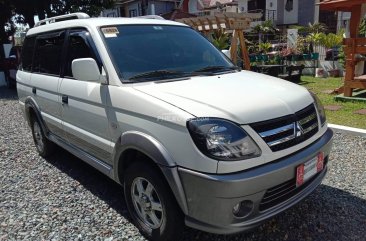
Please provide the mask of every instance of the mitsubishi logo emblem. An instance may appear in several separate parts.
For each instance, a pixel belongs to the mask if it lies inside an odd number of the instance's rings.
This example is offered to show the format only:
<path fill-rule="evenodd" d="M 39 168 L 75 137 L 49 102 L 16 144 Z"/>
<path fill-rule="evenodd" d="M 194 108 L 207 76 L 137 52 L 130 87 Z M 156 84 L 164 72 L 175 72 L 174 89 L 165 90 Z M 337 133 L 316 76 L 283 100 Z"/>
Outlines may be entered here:
<path fill-rule="evenodd" d="M 296 122 L 295 125 L 295 133 L 296 137 L 299 137 L 303 135 L 304 133 L 304 131 L 302 127 L 299 123 L 300 122 Z"/>

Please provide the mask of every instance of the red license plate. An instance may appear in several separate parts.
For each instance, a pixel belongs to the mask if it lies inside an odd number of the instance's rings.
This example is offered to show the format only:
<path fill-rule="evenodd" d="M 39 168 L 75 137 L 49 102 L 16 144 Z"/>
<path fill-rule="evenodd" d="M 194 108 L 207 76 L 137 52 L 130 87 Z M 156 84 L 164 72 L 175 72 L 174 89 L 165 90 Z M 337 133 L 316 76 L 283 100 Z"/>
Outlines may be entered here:
<path fill-rule="evenodd" d="M 306 162 L 298 166 L 296 170 L 296 187 L 300 186 L 323 169 L 324 167 L 324 153 L 320 151 L 317 156 Z"/>

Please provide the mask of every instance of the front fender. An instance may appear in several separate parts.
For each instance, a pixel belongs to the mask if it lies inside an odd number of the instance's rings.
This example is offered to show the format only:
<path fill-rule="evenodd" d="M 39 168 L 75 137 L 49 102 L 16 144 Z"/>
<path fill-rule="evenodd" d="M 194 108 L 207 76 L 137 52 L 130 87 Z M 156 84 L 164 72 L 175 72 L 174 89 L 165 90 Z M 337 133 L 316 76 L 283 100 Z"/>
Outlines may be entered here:
<path fill-rule="evenodd" d="M 162 166 L 173 167 L 177 165 L 173 160 L 168 153 L 166 149 L 159 141 L 152 137 L 144 133 L 136 131 L 129 131 L 122 134 L 117 143 L 113 154 L 115 167 L 118 167 L 119 158 L 124 151 L 130 149 L 134 149 L 144 154 L 149 157 L 157 164 Z"/>
<path fill-rule="evenodd" d="M 167 150 L 159 141 L 152 137 L 144 133 L 136 131 L 130 131 L 123 133 L 117 142 L 113 155 L 114 163 L 114 179 L 118 182 L 122 184 L 124 180 L 120 180 L 119 170 L 120 170 L 119 166 L 123 164 L 123 160 L 119 160 L 124 151 L 131 149 L 141 152 L 155 162 L 162 172 L 172 191 L 179 205 L 184 213 L 187 214 L 188 210 L 184 191 L 181 183 L 176 164 L 169 154 Z"/>

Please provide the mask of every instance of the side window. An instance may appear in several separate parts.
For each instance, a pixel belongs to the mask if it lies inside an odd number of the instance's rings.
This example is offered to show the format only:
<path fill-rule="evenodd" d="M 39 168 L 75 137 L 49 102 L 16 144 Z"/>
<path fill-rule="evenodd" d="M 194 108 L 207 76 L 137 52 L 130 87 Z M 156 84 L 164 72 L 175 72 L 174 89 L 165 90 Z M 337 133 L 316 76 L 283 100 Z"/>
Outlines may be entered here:
<path fill-rule="evenodd" d="M 20 70 L 21 68 L 23 71 L 27 71 L 31 72 L 32 70 L 32 64 L 34 49 L 35 41 L 35 37 L 27 37 L 24 42 L 22 49 L 21 64 Z"/>
<path fill-rule="evenodd" d="M 65 31 L 56 33 L 43 35 L 37 37 L 36 44 L 36 50 L 34 60 L 33 68 L 33 72 L 40 73 L 55 75 L 59 75 L 60 71 L 62 52 L 65 35 Z"/>
<path fill-rule="evenodd" d="M 86 37 L 87 32 L 85 31 L 79 31 L 81 32 L 76 32 L 70 33 L 69 37 L 68 46 L 67 57 L 65 69 L 65 74 L 64 72 L 65 77 L 73 77 L 72 72 L 72 62 L 74 59 L 83 58 L 91 58 L 96 59 L 94 53 L 89 44 Z"/>

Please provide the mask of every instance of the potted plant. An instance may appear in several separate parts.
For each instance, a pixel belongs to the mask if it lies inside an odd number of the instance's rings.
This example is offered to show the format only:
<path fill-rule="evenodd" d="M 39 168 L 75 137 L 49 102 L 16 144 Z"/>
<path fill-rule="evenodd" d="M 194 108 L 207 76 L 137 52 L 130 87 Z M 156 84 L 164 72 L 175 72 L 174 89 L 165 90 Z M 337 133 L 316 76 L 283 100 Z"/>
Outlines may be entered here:
<path fill-rule="evenodd" d="M 289 61 L 291 61 L 293 59 L 294 49 L 290 48 L 285 48 L 281 50 L 280 55 L 282 58 L 283 59 Z"/>
<path fill-rule="evenodd" d="M 339 34 L 329 33 L 323 38 L 322 43 L 327 49 L 331 49 L 332 57 L 332 69 L 328 71 L 330 77 L 338 77 L 339 75 L 339 69 L 336 68 L 335 63 L 334 49 L 340 47 L 342 43 L 343 39 L 343 34 Z"/>
<path fill-rule="evenodd" d="M 220 29 L 215 31 L 214 32 L 212 38 L 212 42 L 218 49 L 223 50 L 227 49 L 230 45 L 229 44 L 229 36 L 228 34 L 223 31 L 225 30 Z"/>
<path fill-rule="evenodd" d="M 311 56 L 307 53 L 308 51 L 306 43 L 306 38 L 302 36 L 298 36 L 296 43 L 296 50 L 298 57 L 297 61 L 298 60 L 305 60 L 309 58 Z"/>
<path fill-rule="evenodd" d="M 319 54 L 318 52 L 314 52 L 313 50 L 315 46 L 319 46 L 322 42 L 324 38 L 325 34 L 323 33 L 311 33 L 306 37 L 306 41 L 310 43 L 311 47 L 310 45 L 309 47 L 311 54 L 311 59 L 316 60 L 320 59 L 319 58 Z"/>
<path fill-rule="evenodd" d="M 262 53 L 262 59 L 265 63 L 266 62 L 270 59 L 269 58 L 267 54 L 269 51 L 272 45 L 270 43 L 266 42 L 263 42 L 258 45 L 259 49 Z"/>

